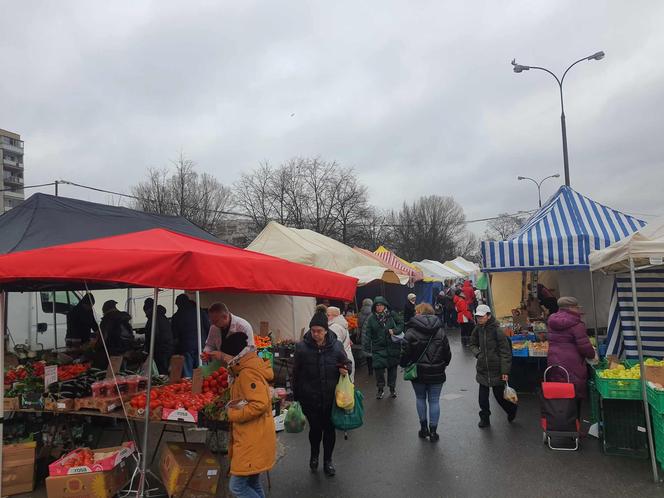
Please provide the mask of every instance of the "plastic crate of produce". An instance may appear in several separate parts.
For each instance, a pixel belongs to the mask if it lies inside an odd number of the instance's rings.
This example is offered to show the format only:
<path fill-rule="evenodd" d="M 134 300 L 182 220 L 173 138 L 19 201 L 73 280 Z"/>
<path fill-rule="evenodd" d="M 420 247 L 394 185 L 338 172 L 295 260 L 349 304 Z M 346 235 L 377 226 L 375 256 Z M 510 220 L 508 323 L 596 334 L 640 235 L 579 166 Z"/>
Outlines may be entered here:
<path fill-rule="evenodd" d="M 638 400 L 642 399 L 641 379 L 625 379 L 603 378 L 598 375 L 601 370 L 595 370 L 595 381 L 597 389 L 602 397 L 606 399 L 631 400 Z"/>
<path fill-rule="evenodd" d="M 525 339 L 519 339 L 514 337 L 510 340 L 512 340 L 512 355 L 516 357 L 529 357 L 529 350 L 527 342 Z M 514 346 L 522 345 L 525 347 L 518 348 Z"/>
<path fill-rule="evenodd" d="M 547 349 L 541 349 L 534 346 L 536 344 L 544 344 L 540 342 L 530 342 L 529 345 L 529 356 L 534 357 L 547 357 L 548 355 L 548 344 L 546 348 Z"/>
<path fill-rule="evenodd" d="M 647 397 L 649 403 L 657 414 L 664 414 L 664 390 L 658 390 L 651 387 L 647 385 Z"/>
<path fill-rule="evenodd" d="M 590 403 L 590 422 L 595 423 L 599 422 L 600 418 L 600 396 L 597 390 L 596 385 L 594 379 L 588 379 L 588 395 Z"/>
<path fill-rule="evenodd" d="M 637 458 L 648 458 L 649 454 L 648 447 L 648 441 L 643 403 L 637 400 L 601 399 L 602 444 L 603 450 L 606 454 L 632 457 Z"/>
<path fill-rule="evenodd" d="M 664 415 L 656 412 L 651 405 L 650 415 L 651 413 L 651 421 L 653 433 L 653 437 L 655 448 L 656 460 L 664 467 Z"/>

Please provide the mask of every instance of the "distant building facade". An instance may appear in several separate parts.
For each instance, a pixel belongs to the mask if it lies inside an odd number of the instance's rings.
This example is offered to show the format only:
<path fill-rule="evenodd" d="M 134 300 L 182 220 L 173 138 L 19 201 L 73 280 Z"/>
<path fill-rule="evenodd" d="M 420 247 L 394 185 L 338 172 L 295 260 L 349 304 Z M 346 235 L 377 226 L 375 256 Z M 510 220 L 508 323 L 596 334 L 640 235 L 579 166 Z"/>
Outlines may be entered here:
<path fill-rule="evenodd" d="M 252 221 L 248 219 L 241 219 L 225 219 L 220 222 L 217 232 L 214 234 L 226 243 L 237 247 L 244 248 L 251 243 L 258 233 Z"/>
<path fill-rule="evenodd" d="M 0 184 L 0 204 L 1 212 L 6 212 L 20 204 L 24 199 L 24 144 L 19 134 L 0 129 L 0 166 L 2 166 L 2 181 Z"/>

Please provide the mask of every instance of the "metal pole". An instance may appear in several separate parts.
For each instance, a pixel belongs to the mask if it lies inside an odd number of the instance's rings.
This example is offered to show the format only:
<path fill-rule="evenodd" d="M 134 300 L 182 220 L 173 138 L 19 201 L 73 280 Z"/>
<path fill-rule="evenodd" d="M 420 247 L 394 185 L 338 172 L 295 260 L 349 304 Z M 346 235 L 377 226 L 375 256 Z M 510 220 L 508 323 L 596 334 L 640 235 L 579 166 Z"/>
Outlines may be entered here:
<path fill-rule="evenodd" d="M 642 395 L 644 407 L 650 456 L 654 482 L 657 483 L 659 482 L 658 472 L 652 433 L 652 427 L 647 396 L 647 386 L 645 374 L 645 368 L 643 355 L 638 304 L 637 291 L 634 261 L 630 254 L 629 259 L 630 272 L 632 291 L 632 297 L 638 354 L 641 374 L 641 379 Z"/>
<path fill-rule="evenodd" d="M 594 324 L 596 343 L 596 347 L 599 348 L 598 337 L 598 324 L 597 319 L 596 300 L 594 288 L 594 273 L 590 270 L 590 284 L 592 300 L 593 308 Z"/>
<path fill-rule="evenodd" d="M 537 187 L 538 189 L 538 196 L 539 208 L 543 207 L 542 206 L 541 193 L 541 183 L 538 183 Z"/>
<path fill-rule="evenodd" d="M 491 312 L 494 317 L 495 317 L 495 306 L 492 292 L 491 281 L 491 275 L 488 271 L 487 274 L 487 292 L 489 303 L 489 307 L 491 308 Z"/>
<path fill-rule="evenodd" d="M 199 362 L 202 352 L 202 332 L 200 304 L 200 292 L 196 290 L 195 298 L 196 296 L 196 312 L 197 322 L 198 344 L 198 360 Z M 197 362 L 192 362 L 195 364 Z"/>
<path fill-rule="evenodd" d="M 52 295 L 52 301 L 53 307 L 52 311 L 53 317 L 54 342 L 54 346 L 56 350 L 58 347 L 57 326 L 56 305 L 56 294 L 53 290 Z"/>
<path fill-rule="evenodd" d="M 6 294 L 3 290 L 0 294 L 0 328 L 2 336 L 0 343 L 0 373 L 4 372 L 6 325 Z M 0 407 L 0 470 L 2 467 L 3 448 L 4 410 L 4 405 Z M 4 399 L 4 381 L 0 385 L 0 398 Z M 0 496 L 3 496 L 2 489 L 2 483 L 0 479 Z"/>
<path fill-rule="evenodd" d="M 562 135 L 563 153 L 564 165 L 565 185 L 570 187 L 569 161 L 568 158 L 567 136 L 566 131 L 566 121 L 564 111 L 561 114 L 561 125 Z M 562 85 L 561 87 L 561 104 L 562 102 Z"/>
<path fill-rule="evenodd" d="M 54 182 L 55 190 L 55 195 L 57 198 L 58 194 L 58 188 L 59 182 L 57 180 Z"/>
<path fill-rule="evenodd" d="M 139 483 L 137 496 L 142 497 L 147 496 L 145 492 L 147 467 L 148 445 L 150 408 L 152 379 L 152 368 L 156 330 L 158 298 L 158 288 L 155 288 L 153 299 L 154 300 L 152 313 L 151 332 L 149 351 L 147 361 L 148 369 L 146 393 L 146 404 L 144 418 L 144 428 L 142 445 L 141 466 Z"/>

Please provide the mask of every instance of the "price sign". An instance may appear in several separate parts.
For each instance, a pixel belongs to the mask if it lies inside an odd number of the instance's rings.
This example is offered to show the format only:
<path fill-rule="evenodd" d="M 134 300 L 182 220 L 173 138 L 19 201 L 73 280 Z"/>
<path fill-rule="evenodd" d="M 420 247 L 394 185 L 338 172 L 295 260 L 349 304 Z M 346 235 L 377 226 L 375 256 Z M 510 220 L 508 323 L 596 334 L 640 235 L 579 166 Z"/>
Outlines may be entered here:
<path fill-rule="evenodd" d="M 44 378 L 45 390 L 47 390 L 50 385 L 58 381 L 57 369 L 57 365 L 48 365 L 50 366 L 45 366 L 44 371 Z"/>
<path fill-rule="evenodd" d="M 170 360 L 170 370 L 169 383 L 175 383 L 179 382 L 182 378 L 183 369 L 185 358 L 181 355 L 173 355 Z"/>

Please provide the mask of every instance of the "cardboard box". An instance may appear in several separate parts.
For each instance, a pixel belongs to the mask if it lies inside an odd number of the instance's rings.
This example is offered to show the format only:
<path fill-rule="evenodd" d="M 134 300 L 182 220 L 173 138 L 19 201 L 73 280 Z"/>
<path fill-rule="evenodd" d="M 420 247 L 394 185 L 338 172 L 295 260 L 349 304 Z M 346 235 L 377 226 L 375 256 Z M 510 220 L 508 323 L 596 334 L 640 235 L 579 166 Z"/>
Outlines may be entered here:
<path fill-rule="evenodd" d="M 2 486 L 3 496 L 7 496 L 12 495 L 31 492 L 34 488 L 34 478 L 35 456 L 36 442 L 13 444 L 3 446 L 2 477 Z"/>
<path fill-rule="evenodd" d="M 192 498 L 216 494 L 221 471 L 221 466 L 213 454 L 202 444 L 168 443 L 164 446 L 160 461 L 160 472 L 166 490 L 169 496 L 180 495 L 184 491 L 183 495 Z"/>
<path fill-rule="evenodd" d="M 102 448 L 93 450 L 95 457 L 95 462 L 91 467 L 87 466 L 79 466 L 67 468 L 64 465 L 67 461 L 72 459 L 81 449 L 76 449 L 49 465 L 49 476 L 58 476 L 98 472 L 107 471 L 112 470 L 135 451 L 135 444 L 131 441 L 123 443 L 121 446 L 106 448 Z M 105 458 L 100 458 L 101 454 L 105 454 Z"/>
<path fill-rule="evenodd" d="M 19 398 L 17 397 L 13 397 L 11 398 L 3 398 L 3 404 L 5 413 L 6 412 L 16 411 L 19 410 Z"/>
<path fill-rule="evenodd" d="M 130 478 L 130 474 L 132 467 L 131 460 L 124 460 L 111 471 L 95 472 L 81 474 L 58 476 L 51 476 L 45 479 L 48 498 L 112 498 L 126 485 Z"/>
<path fill-rule="evenodd" d="M 664 386 L 664 366 L 655 366 L 645 365 L 645 376 L 646 380 Z"/>

